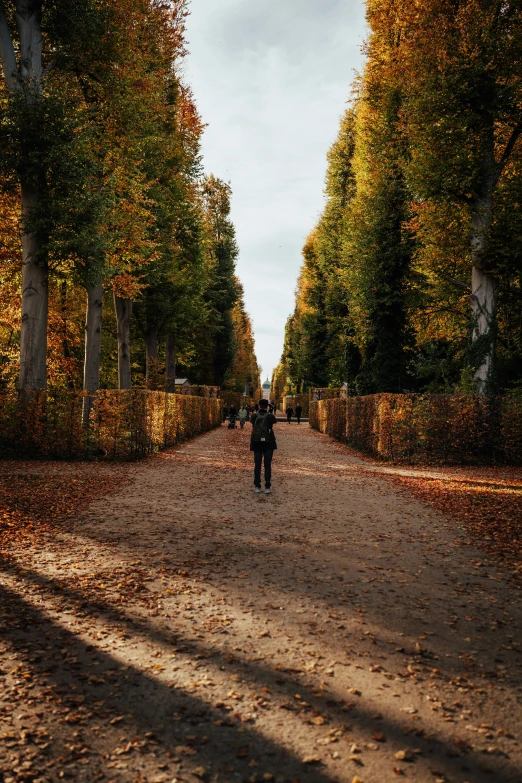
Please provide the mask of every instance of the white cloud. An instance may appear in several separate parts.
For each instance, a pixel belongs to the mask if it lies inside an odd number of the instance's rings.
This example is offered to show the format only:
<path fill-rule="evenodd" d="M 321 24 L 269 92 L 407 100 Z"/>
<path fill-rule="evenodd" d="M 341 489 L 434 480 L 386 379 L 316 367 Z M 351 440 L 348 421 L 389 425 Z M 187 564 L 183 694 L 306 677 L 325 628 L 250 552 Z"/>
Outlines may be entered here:
<path fill-rule="evenodd" d="M 363 1 L 355 0 L 193 0 L 187 34 L 190 54 L 184 68 L 204 121 L 209 125 L 203 140 L 204 169 L 232 183 L 233 194 L 232 217 L 236 226 L 240 253 L 238 272 L 244 286 L 246 305 L 254 321 L 257 354 L 265 375 L 270 374 L 281 354 L 285 321 L 293 309 L 295 284 L 301 262 L 300 251 L 309 231 L 314 227 L 323 205 L 323 185 L 327 151 L 336 136 L 339 120 L 349 96 L 354 69 L 361 69 L 362 56 L 360 50 L 365 31 Z"/>

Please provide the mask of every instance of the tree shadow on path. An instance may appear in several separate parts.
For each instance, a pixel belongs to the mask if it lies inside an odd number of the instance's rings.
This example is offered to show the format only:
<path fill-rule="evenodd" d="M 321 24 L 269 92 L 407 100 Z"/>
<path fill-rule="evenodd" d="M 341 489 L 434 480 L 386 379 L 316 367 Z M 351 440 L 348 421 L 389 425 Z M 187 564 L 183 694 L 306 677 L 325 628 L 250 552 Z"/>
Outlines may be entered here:
<path fill-rule="evenodd" d="M 184 747 L 192 754 L 182 765 L 180 774 L 223 783 L 233 780 L 264 780 L 258 773 L 270 775 L 274 769 L 285 780 L 306 783 L 325 783 L 339 779 L 319 766 L 303 764 L 303 760 L 264 734 L 263 730 L 242 722 L 240 712 L 236 715 L 180 688 L 173 687 L 102 650 L 86 643 L 75 634 L 59 625 L 12 590 L 6 588 L 0 602 L 18 628 L 13 628 L 4 635 L 31 670 L 33 680 L 52 681 L 63 696 L 62 705 L 76 710 L 69 728 L 62 730 L 54 753 L 62 758 L 62 769 L 72 764 L 78 780 L 96 780 L 92 769 L 78 768 L 78 755 L 69 749 L 75 742 L 73 729 L 81 728 L 83 742 L 92 726 L 104 724 L 102 743 L 90 736 L 87 744 L 112 757 L 98 763 L 98 769 L 121 758 L 130 759 L 128 765 L 136 774 L 141 768 L 149 775 L 151 763 L 158 768 L 158 759 L 176 774 L 180 772 L 178 762 L 171 762 L 180 754 L 175 748 Z M 87 600 L 75 591 L 59 585 L 60 593 L 84 610 L 118 624 L 128 633 L 146 636 L 162 647 L 185 652 L 194 659 L 210 661 L 216 670 L 227 672 L 258 691 L 267 688 L 274 698 L 279 697 L 290 721 L 305 722 L 325 712 L 324 702 L 287 671 L 275 671 L 258 662 L 246 661 L 192 640 L 176 638 L 144 623 L 137 622 L 118 609 Z M 474 783 L 490 780 L 493 773 L 496 783 L 512 783 L 519 780 L 519 772 L 503 760 L 500 768 L 495 758 L 487 758 L 488 773 L 465 755 L 468 749 L 413 735 L 409 741 L 403 735 L 413 732 L 389 717 L 372 715 L 362 707 L 329 700 L 328 705 L 328 728 L 354 724 L 370 733 L 382 733 L 390 744 L 417 748 L 430 759 L 430 765 L 451 781 L 467 767 Z M 37 574 L 25 573 L 24 578 L 52 593 L 56 593 L 57 583 Z M 308 707 L 302 710 L 290 700 L 298 689 Z M 93 664 L 111 681 L 106 684 L 89 671 Z M 112 726 L 109 720 L 131 714 L 125 720 Z M 160 754 L 152 763 L 149 753 Z M 252 773 L 251 759 L 259 764 Z M 134 739 L 134 745 L 119 754 Z"/>

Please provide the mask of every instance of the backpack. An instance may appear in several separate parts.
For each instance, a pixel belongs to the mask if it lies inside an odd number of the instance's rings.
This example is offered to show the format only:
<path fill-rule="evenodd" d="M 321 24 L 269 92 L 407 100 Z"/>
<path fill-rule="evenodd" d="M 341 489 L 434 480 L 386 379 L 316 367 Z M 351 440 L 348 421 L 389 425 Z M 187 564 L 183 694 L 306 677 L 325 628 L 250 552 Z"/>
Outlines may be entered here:
<path fill-rule="evenodd" d="M 258 413 L 255 420 L 253 429 L 252 438 L 253 442 L 269 442 L 272 430 L 269 425 L 268 418 L 268 413 L 263 414 Z"/>

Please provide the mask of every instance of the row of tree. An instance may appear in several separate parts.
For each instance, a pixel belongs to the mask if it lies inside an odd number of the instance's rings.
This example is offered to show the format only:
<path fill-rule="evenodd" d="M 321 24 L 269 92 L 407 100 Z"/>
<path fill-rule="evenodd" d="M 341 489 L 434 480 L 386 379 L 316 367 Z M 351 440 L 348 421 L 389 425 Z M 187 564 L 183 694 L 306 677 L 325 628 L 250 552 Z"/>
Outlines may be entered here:
<path fill-rule="evenodd" d="M 196 383 L 237 386 L 259 381 L 251 327 L 242 302 L 242 290 L 234 273 L 238 251 L 230 215 L 230 187 L 217 178 L 203 175 L 199 141 L 204 127 L 180 71 L 185 49 L 186 0 L 119 0 L 0 0 L 0 56 L 3 73 L 0 95 L 0 384 L 13 385 L 17 374 L 19 389 L 44 388 L 49 383 L 94 391 L 101 385 L 128 389 L 132 383 L 171 389 L 176 375 L 186 374 Z"/>
<path fill-rule="evenodd" d="M 353 98 L 342 119 L 338 137 L 328 155 L 325 209 L 305 244 L 294 312 L 287 323 L 282 360 L 274 375 L 274 387 L 294 390 L 347 384 L 351 393 L 467 390 L 488 393 L 522 384 L 522 144 L 522 5 L 514 0 L 396 0 L 367 0 L 368 37 L 365 69 L 353 86 Z"/>

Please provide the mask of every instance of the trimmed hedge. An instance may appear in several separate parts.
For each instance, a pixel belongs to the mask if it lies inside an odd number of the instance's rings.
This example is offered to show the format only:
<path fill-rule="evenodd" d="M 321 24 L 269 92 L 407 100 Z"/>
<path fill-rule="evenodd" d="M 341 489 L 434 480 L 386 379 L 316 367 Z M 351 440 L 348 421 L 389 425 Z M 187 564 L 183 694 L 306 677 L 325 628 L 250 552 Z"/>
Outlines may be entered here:
<path fill-rule="evenodd" d="M 324 399 L 312 402 L 310 408 L 310 426 L 379 459 L 392 462 L 415 464 L 522 464 L 522 393 L 515 392 L 502 397 L 489 398 L 476 395 L 402 395 L 384 394 L 343 399 Z"/>
<path fill-rule="evenodd" d="M 220 396 L 220 386 L 188 385 L 190 386 L 175 386 L 175 393 L 189 396 L 212 397 L 216 398 Z"/>
<path fill-rule="evenodd" d="M 88 427 L 82 426 L 82 413 L 85 397 L 84 393 L 59 390 L 35 390 L 20 396 L 14 392 L 0 392 L 0 453 L 3 458 L 76 459 L 94 458 L 112 460 L 134 460 L 176 444 L 220 425 L 222 416 L 222 404 L 220 399 L 137 390 L 122 391 L 102 390 L 90 399 L 91 406 Z"/>

